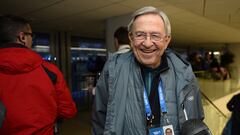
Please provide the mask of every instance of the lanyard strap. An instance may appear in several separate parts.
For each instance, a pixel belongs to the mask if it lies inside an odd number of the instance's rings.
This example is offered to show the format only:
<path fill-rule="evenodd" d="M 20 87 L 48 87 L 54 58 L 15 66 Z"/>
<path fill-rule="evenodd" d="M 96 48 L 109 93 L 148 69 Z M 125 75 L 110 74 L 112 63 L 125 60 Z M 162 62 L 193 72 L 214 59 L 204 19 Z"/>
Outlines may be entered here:
<path fill-rule="evenodd" d="M 160 79 L 158 88 L 159 100 L 162 113 L 167 113 L 167 108 L 163 93 L 163 87 L 162 80 Z"/>
<path fill-rule="evenodd" d="M 147 94 L 146 89 L 145 87 L 144 90 L 144 100 L 145 108 L 147 116 L 148 121 L 150 118 L 151 120 L 152 114 L 151 107 L 150 106 Z"/>
<path fill-rule="evenodd" d="M 159 100 L 160 106 L 162 113 L 167 113 L 167 108 L 163 93 L 163 88 L 161 79 L 160 79 L 158 87 Z M 152 118 L 152 112 L 149 102 L 146 90 L 146 88 L 144 88 L 144 100 L 145 108 L 147 116 L 147 118 L 148 120 Z"/>

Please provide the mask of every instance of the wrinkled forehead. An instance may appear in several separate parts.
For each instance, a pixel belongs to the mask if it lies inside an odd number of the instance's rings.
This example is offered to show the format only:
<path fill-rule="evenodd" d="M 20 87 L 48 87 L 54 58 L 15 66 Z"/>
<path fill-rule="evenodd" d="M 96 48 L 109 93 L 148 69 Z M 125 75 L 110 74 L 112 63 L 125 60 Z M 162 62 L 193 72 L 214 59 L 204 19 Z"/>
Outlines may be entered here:
<path fill-rule="evenodd" d="M 157 14 L 149 13 L 147 14 L 141 15 L 137 17 L 134 21 L 132 26 L 132 30 L 136 30 L 143 29 L 156 31 L 165 32 L 165 25 L 163 20 L 162 17 Z"/>
<path fill-rule="evenodd" d="M 161 22 L 163 22 L 163 19 L 159 14 L 155 13 L 144 13 L 146 14 L 142 14 L 140 15 L 135 17 L 133 23 L 134 23 L 140 19 L 145 18 L 150 18 L 148 17 L 153 18 L 159 20 Z M 144 21 L 149 21 L 146 19 L 144 19 Z"/>
<path fill-rule="evenodd" d="M 150 15 L 155 15 L 161 18 L 162 19 L 163 19 L 160 15 L 159 13 L 155 12 L 148 12 L 146 13 L 145 13 L 138 15 L 134 17 L 134 22 L 138 17 Z"/>

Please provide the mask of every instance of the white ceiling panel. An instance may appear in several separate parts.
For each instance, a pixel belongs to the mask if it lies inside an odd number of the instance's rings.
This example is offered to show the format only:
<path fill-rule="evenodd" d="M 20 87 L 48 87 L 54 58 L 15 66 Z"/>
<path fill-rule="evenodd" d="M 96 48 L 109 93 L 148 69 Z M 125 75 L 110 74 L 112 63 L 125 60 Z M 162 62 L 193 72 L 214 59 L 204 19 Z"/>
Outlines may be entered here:
<path fill-rule="evenodd" d="M 64 2 L 58 4 L 58 5 L 47 8 L 40 10 L 37 12 L 33 13 L 29 13 L 29 15 L 36 17 L 37 17 L 42 20 L 46 21 L 59 20 L 64 18 L 77 16 L 83 14 L 90 12 L 95 12 L 95 11 L 105 7 L 113 5 L 112 4 L 112 3 L 108 1 L 101 0 L 95 1 L 97 0 L 88 0 L 88 2 L 79 1 L 73 0 L 69 0 Z M 91 17 L 98 16 L 98 14 L 93 15 L 95 16 L 89 16 Z M 93 6 L 92 3 L 95 3 Z"/>
<path fill-rule="evenodd" d="M 1 0 L 0 3 L 0 13 L 5 14 L 9 14 L 9 13 L 13 14 L 22 15 L 30 12 L 34 12 L 38 10 L 39 10 L 56 5 L 59 3 L 63 2 L 65 0 L 22 0 L 24 1 L 16 0 Z"/>
<path fill-rule="evenodd" d="M 89 12 L 84 14 L 84 16 L 95 16 L 95 19 L 99 20 L 103 20 L 103 21 L 111 17 L 118 16 L 129 13 L 133 11 L 132 9 L 126 6 L 119 4 L 113 4 L 115 5 L 107 6 L 103 8 L 98 9 L 93 12 Z M 99 14 L 96 16 L 94 15 Z M 109 12 L 110 11 L 112 12 Z"/>
<path fill-rule="evenodd" d="M 193 0 L 195 1 L 191 0 L 178 0 L 180 1 L 172 0 L 164 0 L 165 2 L 173 5 L 176 7 L 187 10 L 190 12 L 192 12 L 196 14 L 202 14 L 203 10 L 203 0 Z"/>

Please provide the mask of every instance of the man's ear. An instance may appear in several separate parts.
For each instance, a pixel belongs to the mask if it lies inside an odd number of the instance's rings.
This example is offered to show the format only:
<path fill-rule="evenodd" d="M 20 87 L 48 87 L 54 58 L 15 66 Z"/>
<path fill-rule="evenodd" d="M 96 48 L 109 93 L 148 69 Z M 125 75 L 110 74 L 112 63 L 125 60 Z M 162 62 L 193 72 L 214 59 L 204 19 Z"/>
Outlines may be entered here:
<path fill-rule="evenodd" d="M 21 31 L 18 35 L 18 41 L 23 44 L 25 44 L 25 38 L 26 40 L 25 35 L 23 32 L 22 33 Z"/>
<path fill-rule="evenodd" d="M 166 44 L 165 50 L 167 48 L 171 40 L 171 36 L 167 36 L 165 39 L 165 46 Z"/>
<path fill-rule="evenodd" d="M 128 36 L 130 42 L 130 46 L 132 46 L 132 37 L 130 32 L 129 31 Z"/>

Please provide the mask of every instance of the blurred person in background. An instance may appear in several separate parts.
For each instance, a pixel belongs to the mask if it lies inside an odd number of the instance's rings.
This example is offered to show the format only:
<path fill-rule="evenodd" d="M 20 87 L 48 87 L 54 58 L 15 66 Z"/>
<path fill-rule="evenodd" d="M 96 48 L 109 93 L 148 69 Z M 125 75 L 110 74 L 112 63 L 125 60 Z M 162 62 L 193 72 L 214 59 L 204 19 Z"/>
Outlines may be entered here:
<path fill-rule="evenodd" d="M 130 46 L 130 41 L 128 37 L 128 32 L 127 27 L 124 27 L 122 26 L 118 28 L 114 33 L 114 40 L 115 46 L 117 50 L 116 54 L 117 53 L 124 53 L 130 51 L 131 47 Z"/>

